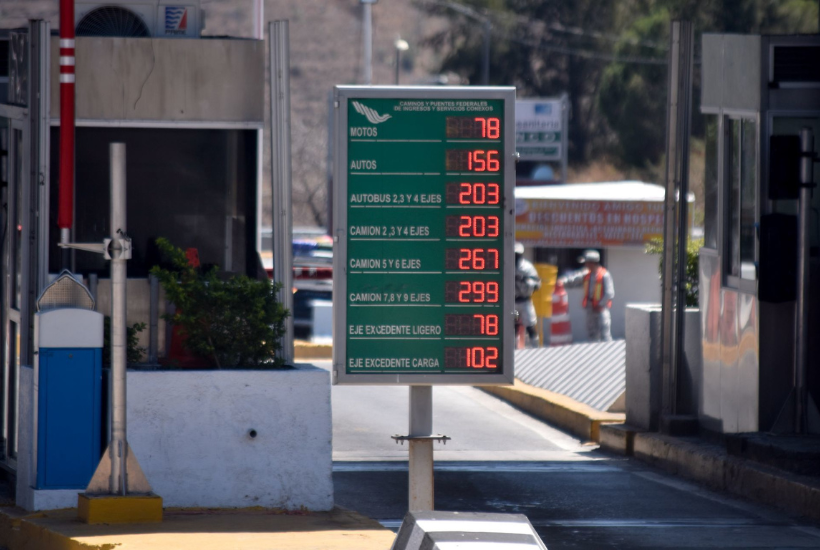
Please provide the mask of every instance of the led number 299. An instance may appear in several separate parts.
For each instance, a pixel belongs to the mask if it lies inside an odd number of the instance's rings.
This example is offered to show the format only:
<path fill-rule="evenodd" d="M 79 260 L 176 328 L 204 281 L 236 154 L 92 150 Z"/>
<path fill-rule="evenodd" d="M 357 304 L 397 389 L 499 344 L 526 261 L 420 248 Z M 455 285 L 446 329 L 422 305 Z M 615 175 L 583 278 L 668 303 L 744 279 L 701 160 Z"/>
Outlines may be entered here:
<path fill-rule="evenodd" d="M 476 303 L 480 304 L 484 303 L 495 304 L 499 302 L 499 283 L 494 281 L 445 281 L 445 301 L 449 303 Z"/>

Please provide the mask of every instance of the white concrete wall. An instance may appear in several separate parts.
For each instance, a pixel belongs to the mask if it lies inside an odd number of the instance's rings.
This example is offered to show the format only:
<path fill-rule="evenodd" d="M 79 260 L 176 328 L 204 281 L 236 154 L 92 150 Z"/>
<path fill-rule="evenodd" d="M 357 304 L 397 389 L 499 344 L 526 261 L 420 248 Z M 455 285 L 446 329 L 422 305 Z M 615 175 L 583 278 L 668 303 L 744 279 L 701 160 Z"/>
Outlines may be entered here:
<path fill-rule="evenodd" d="M 604 259 L 604 266 L 612 274 L 615 291 L 615 298 L 611 309 L 612 325 L 612 335 L 614 339 L 625 339 L 625 313 L 627 304 L 638 303 L 661 303 L 661 286 L 658 271 L 658 256 L 645 254 L 643 248 L 625 247 L 607 248 Z M 574 343 L 588 341 L 585 322 L 585 313 L 581 305 L 583 293 L 581 288 L 568 289 L 573 338 Z"/>
<path fill-rule="evenodd" d="M 333 507 L 330 373 L 309 365 L 299 365 L 297 369 L 277 371 L 128 371 L 128 440 L 154 492 L 163 498 L 165 506 L 194 507 L 239 507 L 258 506 L 291 509 L 329 510 Z M 251 428 L 257 432 L 255 439 L 248 436 Z"/>

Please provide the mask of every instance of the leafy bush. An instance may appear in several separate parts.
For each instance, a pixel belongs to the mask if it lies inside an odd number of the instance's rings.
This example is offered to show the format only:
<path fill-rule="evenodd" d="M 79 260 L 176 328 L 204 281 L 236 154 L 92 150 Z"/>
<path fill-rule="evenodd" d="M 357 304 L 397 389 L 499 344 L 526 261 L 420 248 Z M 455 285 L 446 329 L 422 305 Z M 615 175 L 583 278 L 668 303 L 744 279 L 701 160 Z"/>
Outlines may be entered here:
<path fill-rule="evenodd" d="M 704 240 L 702 239 L 689 239 L 687 245 L 686 263 L 685 272 L 686 307 L 698 307 L 699 275 L 699 249 L 704 245 Z M 658 273 L 662 277 L 663 271 L 663 239 L 660 238 L 651 240 L 646 246 L 646 253 L 651 254 L 655 254 L 659 256 Z M 677 258 L 677 249 L 675 253 Z"/>
<path fill-rule="evenodd" d="M 177 308 L 173 315 L 166 314 L 165 319 L 180 328 L 186 339 L 185 345 L 191 352 L 204 358 L 212 359 L 218 368 L 240 368 L 281 367 L 284 363 L 278 353 L 281 339 L 285 332 L 284 320 L 290 313 L 277 301 L 276 294 L 281 286 L 268 280 L 255 280 L 243 275 L 223 279 L 219 277 L 217 267 L 206 270 L 191 266 L 184 251 L 174 246 L 166 238 L 159 238 L 156 242 L 162 255 L 168 262 L 169 267 L 154 266 L 150 272 L 160 280 L 167 297 Z"/>

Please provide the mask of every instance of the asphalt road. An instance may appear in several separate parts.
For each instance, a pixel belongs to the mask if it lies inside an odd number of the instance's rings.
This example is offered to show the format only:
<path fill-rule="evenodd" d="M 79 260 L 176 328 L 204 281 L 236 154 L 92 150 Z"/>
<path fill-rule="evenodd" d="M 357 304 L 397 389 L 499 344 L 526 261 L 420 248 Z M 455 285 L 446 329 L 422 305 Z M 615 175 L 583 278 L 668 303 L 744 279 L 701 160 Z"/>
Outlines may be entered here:
<path fill-rule="evenodd" d="M 453 437 L 446 445 L 435 444 L 435 504 L 437 510 L 524 513 L 550 549 L 719 548 L 767 549 L 820 548 L 820 527 L 771 509 L 718 494 L 652 469 L 636 461 L 611 457 L 545 424 L 476 389 L 461 387 L 434 387 L 434 431 Z M 390 435 L 408 433 L 408 387 L 333 386 L 334 483 L 336 503 L 379 520 L 384 525 L 397 531 L 407 508 L 407 447 L 394 443 Z M 330 369 L 330 362 L 318 362 L 319 366 Z"/>

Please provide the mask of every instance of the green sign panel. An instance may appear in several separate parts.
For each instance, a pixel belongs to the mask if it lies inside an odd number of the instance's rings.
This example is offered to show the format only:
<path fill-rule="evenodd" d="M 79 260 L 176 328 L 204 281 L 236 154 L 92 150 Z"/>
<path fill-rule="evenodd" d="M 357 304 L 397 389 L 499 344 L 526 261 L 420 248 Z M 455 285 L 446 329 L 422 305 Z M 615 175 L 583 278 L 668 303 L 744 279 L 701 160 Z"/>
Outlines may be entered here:
<path fill-rule="evenodd" d="M 433 384 L 437 383 L 494 384 L 512 382 L 513 292 L 513 127 L 514 91 L 510 88 L 410 88 L 336 87 L 337 119 L 334 212 L 336 245 L 334 253 L 334 380 L 338 383 Z"/>

